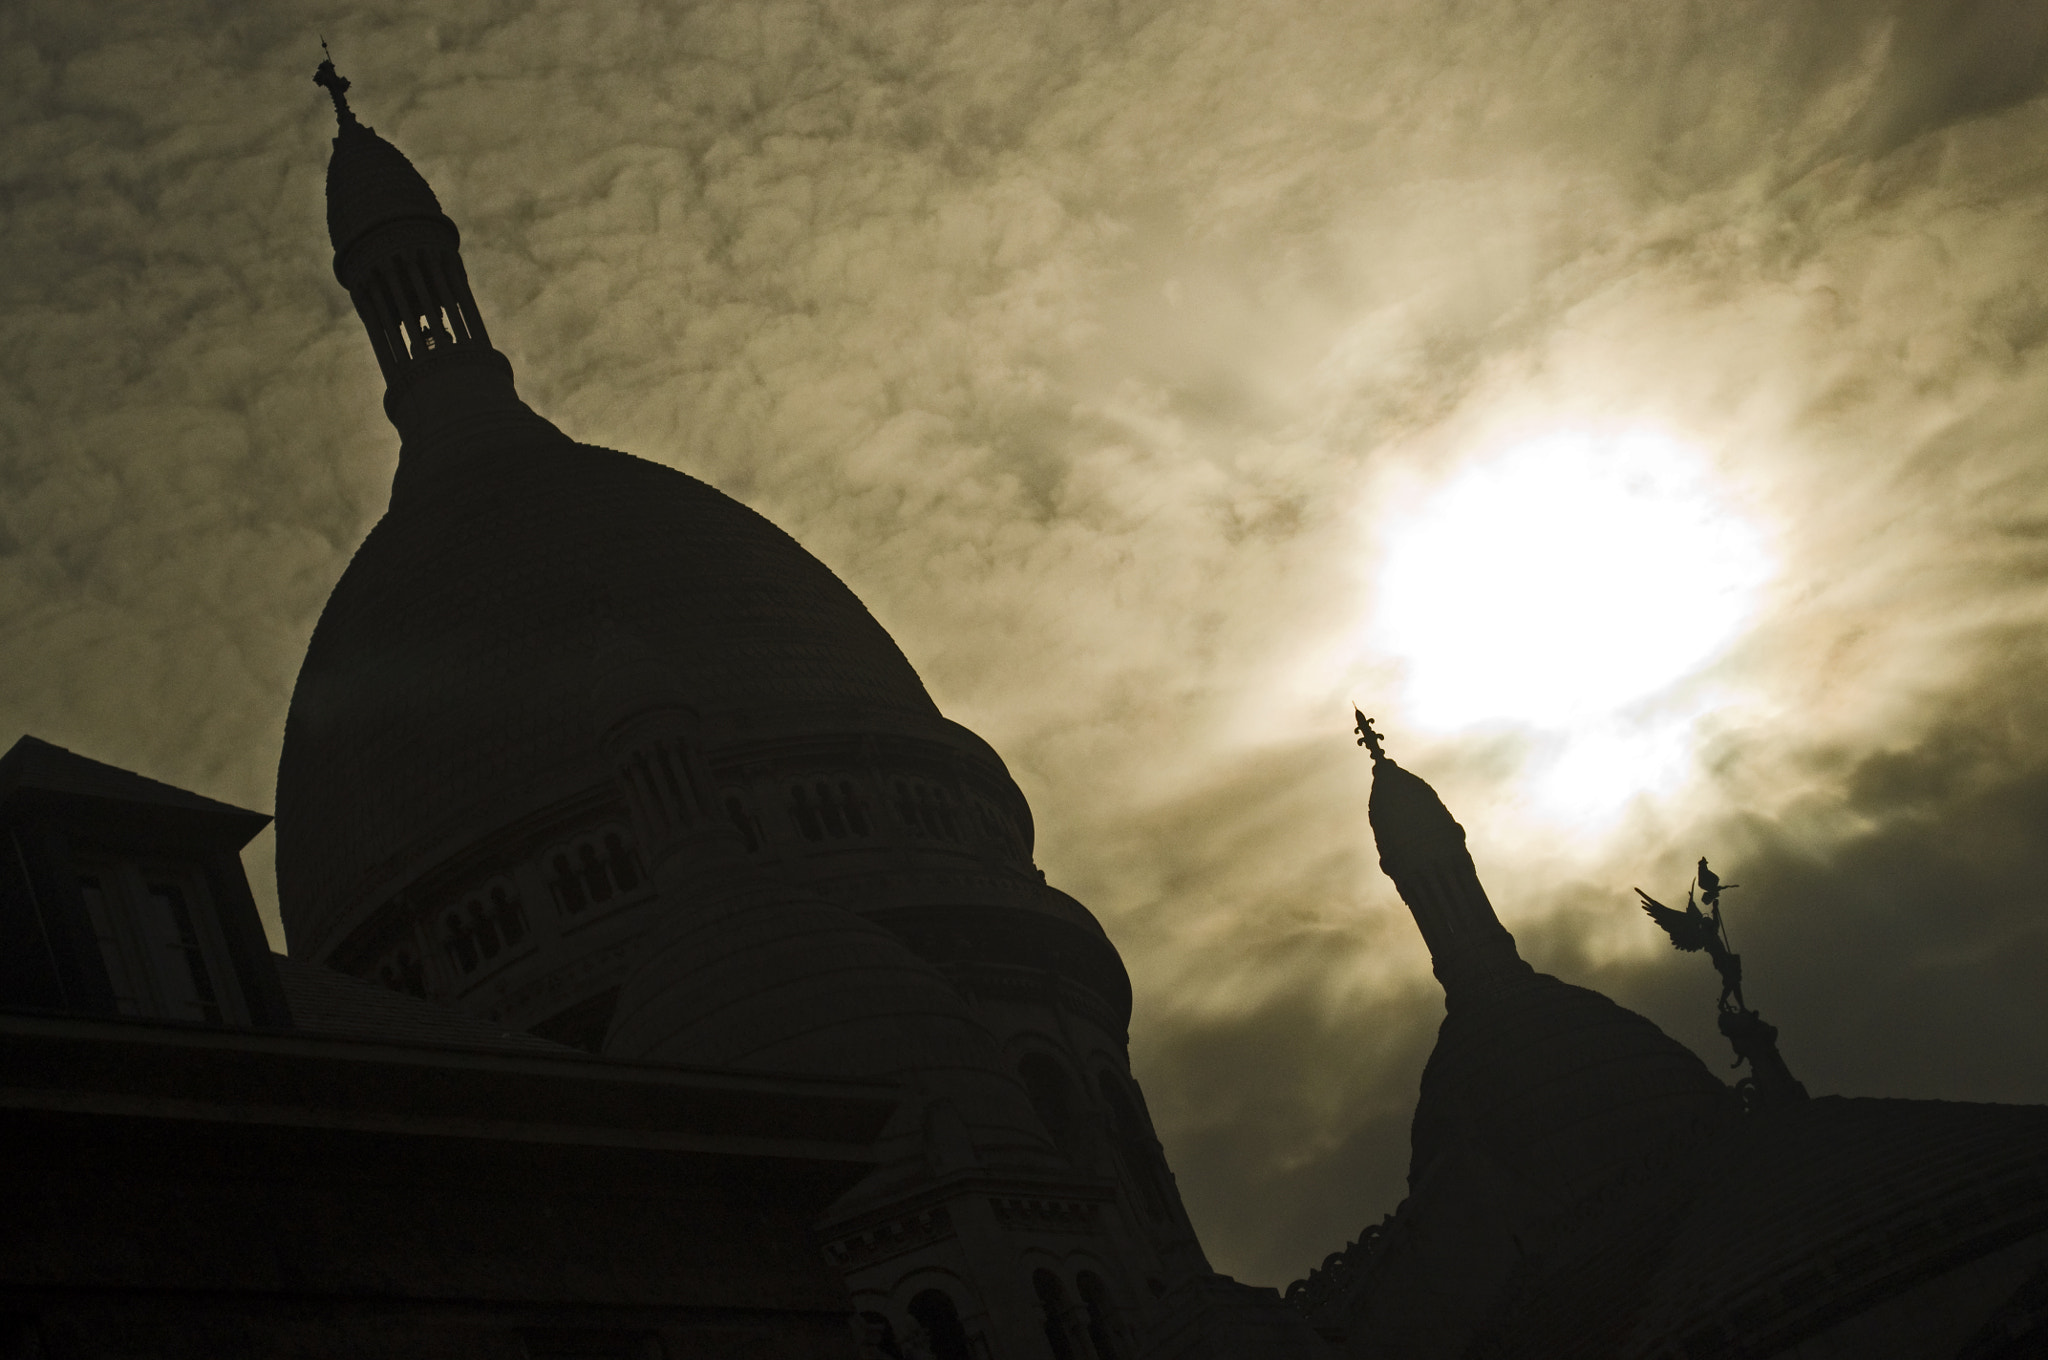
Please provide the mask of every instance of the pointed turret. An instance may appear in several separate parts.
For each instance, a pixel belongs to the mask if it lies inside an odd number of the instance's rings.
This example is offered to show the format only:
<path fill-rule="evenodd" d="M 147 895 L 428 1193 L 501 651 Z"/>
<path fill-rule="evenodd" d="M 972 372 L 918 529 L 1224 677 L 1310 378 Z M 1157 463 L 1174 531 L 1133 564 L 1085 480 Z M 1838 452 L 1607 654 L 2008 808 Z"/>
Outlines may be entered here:
<path fill-rule="evenodd" d="M 424 178 L 401 151 L 359 121 L 345 98 L 351 82 L 337 73 L 332 60 L 322 60 L 313 79 L 333 98 L 338 125 L 327 175 L 327 214 L 336 278 L 348 292 L 367 331 L 386 383 L 385 410 L 407 440 L 453 408 L 472 416 L 495 408 L 530 415 L 515 396 L 510 362 L 492 346 L 460 255 L 460 234 Z M 422 400 L 426 388 L 435 390 L 432 403 Z"/>
<path fill-rule="evenodd" d="M 1501 924 L 1477 876 L 1463 830 L 1430 785 L 1386 755 L 1370 720 L 1358 713 L 1360 744 L 1368 747 L 1373 760 L 1374 779 L 1368 812 L 1383 870 L 1393 880 L 1430 949 L 1434 970 L 1452 1000 L 1532 970 L 1518 955 L 1513 937 Z"/>

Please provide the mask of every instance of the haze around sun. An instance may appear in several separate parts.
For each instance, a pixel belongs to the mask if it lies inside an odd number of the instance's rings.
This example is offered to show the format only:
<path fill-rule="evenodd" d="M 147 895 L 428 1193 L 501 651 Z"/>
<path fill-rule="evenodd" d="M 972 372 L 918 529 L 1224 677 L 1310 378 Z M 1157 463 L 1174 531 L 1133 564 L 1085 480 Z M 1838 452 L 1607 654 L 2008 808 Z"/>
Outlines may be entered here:
<path fill-rule="evenodd" d="M 1541 435 L 1471 458 L 1441 481 L 1378 507 L 1382 543 L 1364 640 L 1398 668 L 1397 711 L 1416 736 L 1444 738 L 1480 730 L 1524 734 L 1534 749 L 1521 775 L 1534 806 L 1565 829 L 1598 830 L 1615 808 L 1637 794 L 1679 794 L 1687 777 L 1693 724 L 1730 702 L 1726 687 L 1701 684 L 1702 678 L 1755 621 L 1776 560 L 1764 529 L 1744 513 L 1703 452 L 1655 429 L 1627 429 L 1608 433 L 1566 430 Z"/>
<path fill-rule="evenodd" d="M 372 353 L 331 269 L 321 192 L 333 113 L 309 78 L 326 34 L 360 116 L 414 159 L 461 228 L 467 273 L 527 401 L 575 437 L 673 464 L 762 510 L 845 578 L 897 640 L 944 711 L 991 742 L 1032 801 L 1040 867 L 1098 917 L 1132 974 L 1134 1065 L 1211 1261 L 1242 1279 L 1284 1285 L 1394 1206 L 1404 1191 L 1409 1116 L 1442 998 L 1365 825 L 1371 765 L 1348 734 L 1356 701 L 1461 820 L 1492 899 L 1535 966 L 1613 996 L 1720 1063 L 1712 974 L 1651 934 L 1628 889 L 1680 894 L 1701 854 L 1743 887 L 1727 903 L 1750 990 L 1813 1091 L 2048 1100 L 2048 697 L 2048 287 L 2048 40 L 2037 4 L 1694 0 L 1660 6 L 1176 1 L 617 6 L 521 3 L 216 6 L 184 0 L 15 1 L 0 15 L 0 403 L 0 707 L 12 729 L 243 806 L 269 810 L 286 699 L 328 590 L 388 501 L 397 452 Z M 267 836 L 247 858 L 274 923 Z"/>

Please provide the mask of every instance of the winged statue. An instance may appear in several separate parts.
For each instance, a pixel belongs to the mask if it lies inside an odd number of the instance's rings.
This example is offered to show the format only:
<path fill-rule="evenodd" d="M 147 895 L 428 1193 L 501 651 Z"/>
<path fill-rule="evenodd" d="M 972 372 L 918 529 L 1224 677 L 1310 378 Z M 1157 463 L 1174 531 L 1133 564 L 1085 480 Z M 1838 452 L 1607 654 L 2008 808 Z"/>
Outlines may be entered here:
<path fill-rule="evenodd" d="M 1729 1011 L 1731 996 L 1736 1010 L 1746 1009 L 1741 992 L 1741 959 L 1728 947 L 1717 901 L 1719 885 L 1716 879 L 1716 890 L 1710 902 L 1712 913 L 1703 913 L 1690 891 L 1687 909 L 1681 911 L 1665 906 L 1637 888 L 1644 910 L 1670 937 L 1675 948 L 1685 952 L 1706 951 L 1724 982 L 1719 1004 L 1721 1009 Z"/>

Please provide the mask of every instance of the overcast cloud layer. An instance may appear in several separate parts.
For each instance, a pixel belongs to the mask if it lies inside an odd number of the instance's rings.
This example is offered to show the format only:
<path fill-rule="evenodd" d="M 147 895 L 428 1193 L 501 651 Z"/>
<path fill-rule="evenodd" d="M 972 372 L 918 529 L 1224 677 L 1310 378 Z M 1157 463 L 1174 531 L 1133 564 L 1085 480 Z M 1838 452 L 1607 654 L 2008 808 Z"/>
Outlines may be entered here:
<path fill-rule="evenodd" d="M 680 466 L 769 513 L 847 579 L 900 641 L 942 706 L 1001 750 L 1037 809 L 1041 865 L 1100 915 L 1135 979 L 1134 1060 L 1211 1259 L 1244 1279 L 1284 1284 L 1398 1202 L 1415 1085 L 1442 1008 L 1419 938 L 1377 866 L 1363 818 L 1370 769 L 1344 733 L 1355 696 L 1465 822 L 1492 896 L 1532 962 L 1643 1011 L 1720 1066 L 1710 969 L 1663 946 L 1627 888 L 1678 896 L 1700 853 L 1744 885 L 1728 902 L 1751 993 L 1814 1091 L 2048 1101 L 2048 629 L 2048 101 L 2048 10 L 2019 1 L 1716 0 L 1629 7 L 1602 0 L 604 5 L 13 3 L 0 27 L 0 724 L 224 799 L 268 810 L 289 687 L 323 598 L 383 505 L 396 456 L 369 347 L 329 270 L 321 192 L 332 113 L 309 79 L 325 31 L 364 119 L 413 157 L 462 228 L 471 280 L 529 401 L 574 436 Z M 1770 560 L 1751 615 L 1702 662 L 1613 722 L 1678 735 L 1661 773 L 1625 761 L 1584 805 L 1544 803 L 1542 780 L 1592 729 L 1528 718 L 1429 729 L 1373 621 L 1383 554 L 1445 483 L 1529 437 L 1654 429 L 1690 448 Z M 1640 638 L 1623 620 L 1580 661 L 1594 677 Z M 275 930 L 267 835 L 249 861 Z M 1515 675 L 1539 658 L 1498 647 L 1484 664 Z"/>

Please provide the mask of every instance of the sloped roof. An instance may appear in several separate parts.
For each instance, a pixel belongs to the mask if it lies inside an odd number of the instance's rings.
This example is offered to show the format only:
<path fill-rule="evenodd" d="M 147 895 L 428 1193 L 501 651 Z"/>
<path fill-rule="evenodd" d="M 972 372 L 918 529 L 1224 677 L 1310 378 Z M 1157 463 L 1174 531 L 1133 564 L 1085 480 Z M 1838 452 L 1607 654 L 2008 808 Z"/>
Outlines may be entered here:
<path fill-rule="evenodd" d="M 1915 1100 L 1821 1098 L 1751 1120 L 1677 1232 L 1640 1315 L 1633 1350 L 1651 1352 L 1662 1338 L 1677 1337 L 1695 1351 L 1717 1344 L 1770 1355 L 1914 1284 L 2048 1227 L 2048 1107 Z"/>
<path fill-rule="evenodd" d="M 2011 1243 L 2048 1230 L 2048 1107 L 1911 1100 L 1826 1097 L 1748 1118 L 1616 1212 L 1587 1227 L 1580 1251 L 1564 1251 L 1526 1279 L 1519 1298 L 1500 1312 L 1470 1355 L 1604 1354 L 1776 1354 L 1882 1300 Z"/>
<path fill-rule="evenodd" d="M 237 849 L 270 823 L 267 815 L 211 799 L 75 753 L 31 735 L 23 735 L 0 760 L 0 808 L 8 811 L 48 804 L 100 804 L 104 809 L 126 808 L 169 817 L 188 825 L 203 825 L 217 838 L 228 837 Z"/>

